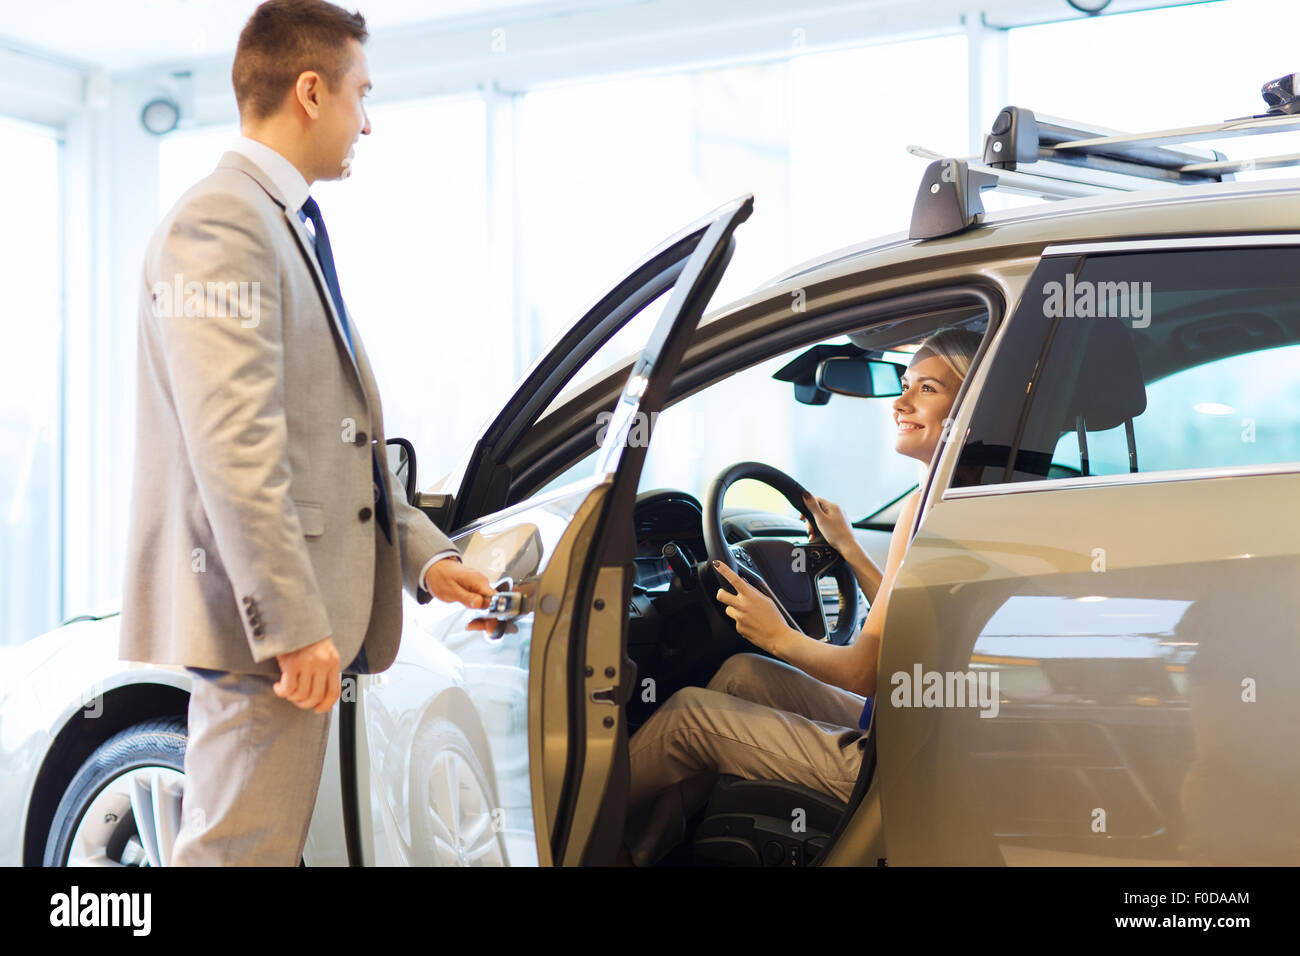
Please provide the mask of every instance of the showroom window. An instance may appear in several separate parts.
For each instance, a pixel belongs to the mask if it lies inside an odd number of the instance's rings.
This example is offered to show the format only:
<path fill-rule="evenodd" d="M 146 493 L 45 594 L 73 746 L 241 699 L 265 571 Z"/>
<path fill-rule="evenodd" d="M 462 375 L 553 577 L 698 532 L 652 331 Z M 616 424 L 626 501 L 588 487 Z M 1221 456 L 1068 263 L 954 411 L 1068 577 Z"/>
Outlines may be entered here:
<path fill-rule="evenodd" d="M 713 208 L 745 191 L 755 193 L 755 214 L 736 232 L 736 252 L 708 308 L 726 304 L 793 265 L 836 249 L 906 229 L 924 162 L 906 153 L 910 142 L 962 156 L 967 138 L 966 98 L 966 51 L 965 38 L 951 36 L 794 57 L 790 61 L 560 87 L 527 94 L 521 104 L 521 297 L 525 313 L 520 334 L 531 334 L 533 356 L 619 280 L 652 246 Z M 641 486 L 671 485 L 702 494 L 713 474 L 731 462 L 762 456 L 861 517 L 916 484 L 917 470 L 893 453 L 886 438 L 888 403 L 839 398 L 829 407 L 812 408 L 794 403 L 791 386 L 769 378 L 783 360 L 775 359 L 666 410 L 657 425 Z M 575 376 L 572 387 L 639 349 L 658 316 L 662 300 L 638 315 Z M 548 489 L 591 474 L 587 459 L 549 483 Z M 908 96 L 898 96 L 897 77 L 909 76 Z M 922 60 L 932 65 L 918 76 L 913 64 Z"/>
<path fill-rule="evenodd" d="M 232 123 L 173 132 L 161 138 L 159 144 L 157 190 L 159 219 L 165 215 L 186 190 L 214 170 L 221 156 L 240 133 L 238 125 Z"/>
<path fill-rule="evenodd" d="M 1295 35 L 1300 26 L 1300 6 L 1292 0 L 1234 0 L 1230 3 L 1202 3 L 1110 16 L 1076 19 L 1008 31 L 1008 102 L 1055 117 L 1131 132 L 1197 125 L 1263 113 L 1266 105 L 1258 93 L 1263 83 L 1296 71 Z M 1268 154 L 1300 151 L 1299 132 L 1270 135 Z M 1230 139 L 1204 145 L 1222 150 L 1228 157 L 1251 156 L 1248 140 Z M 1254 170 L 1238 174 L 1243 179 L 1294 177 L 1295 169 Z M 1224 42 L 1222 38 L 1241 35 L 1244 24 L 1252 24 L 1249 43 Z"/>
<path fill-rule="evenodd" d="M 515 376 L 508 348 L 503 362 L 499 345 L 511 341 L 512 317 L 490 309 L 490 272 L 485 143 L 485 106 L 479 97 L 402 102 L 368 109 L 372 133 L 357 140 L 352 176 L 344 182 L 317 182 L 311 188 L 325 218 L 345 300 L 380 385 L 387 437 L 408 437 L 417 449 L 419 483 L 423 488 L 449 470 L 482 425 L 485 412 L 505 399 Z M 163 140 L 160 157 L 160 215 L 193 183 L 210 172 L 239 131 L 231 126 L 171 135 Z"/>
<path fill-rule="evenodd" d="M 997 362 L 963 453 L 962 465 L 984 465 L 980 478 L 957 483 L 996 483 L 1007 479 L 1006 460 L 1014 449 L 1017 463 L 1011 481 L 1215 468 L 1300 464 L 1300 310 L 1300 248 L 1207 249 L 1089 256 L 1075 274 L 1076 258 L 1064 257 L 1041 266 L 1009 328 L 1011 347 Z M 1010 423 L 1021 418 L 1013 393 L 1025 394 L 1026 372 L 1033 383 L 1024 429 L 1016 435 Z M 1040 372 L 1032 372 L 1038 344 L 1050 326 L 1050 344 Z"/>
<path fill-rule="evenodd" d="M 0 384 L 0 484 L 0 645 L 18 644 L 57 625 L 60 606 L 61 461 L 60 456 L 61 353 L 63 294 L 59 221 L 60 195 L 60 148 L 56 135 L 44 129 L 0 121 L 0 181 L 22 187 L 6 189 L 0 203 L 0 265 L 7 299 L 6 346 L 11 358 Z"/>
<path fill-rule="evenodd" d="M 964 156 L 967 141 L 966 42 L 963 36 L 947 36 L 826 53 L 808 54 L 777 62 L 559 86 L 525 94 L 519 107 L 521 333 L 532 336 L 526 353 L 533 357 L 660 241 L 719 205 L 749 191 L 755 195 L 754 215 L 737 233 L 737 252 L 712 301 L 714 307 L 739 297 L 798 262 L 907 228 L 915 191 L 926 164 L 905 150 L 912 143 Z M 905 95 L 900 95 L 901 76 L 909 77 Z"/>

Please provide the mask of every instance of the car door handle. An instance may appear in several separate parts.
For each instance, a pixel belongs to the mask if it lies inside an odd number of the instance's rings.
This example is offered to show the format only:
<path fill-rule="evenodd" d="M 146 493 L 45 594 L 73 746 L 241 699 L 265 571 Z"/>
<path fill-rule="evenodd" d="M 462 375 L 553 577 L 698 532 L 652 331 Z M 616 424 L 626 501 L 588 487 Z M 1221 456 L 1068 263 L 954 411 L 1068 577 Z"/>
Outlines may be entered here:
<path fill-rule="evenodd" d="M 522 612 L 525 604 L 523 592 L 514 589 L 514 581 L 507 576 L 495 584 L 496 593 L 489 598 L 487 607 L 483 614 L 502 620 L 518 617 Z"/>
<path fill-rule="evenodd" d="M 498 643 L 508 632 L 511 626 L 509 622 L 525 612 L 526 596 L 522 591 L 514 590 L 514 581 L 507 576 L 496 583 L 496 593 L 489 598 L 487 607 L 482 613 L 484 617 L 495 618 L 497 624 L 492 630 L 484 632 L 484 641 L 490 644 Z"/>
<path fill-rule="evenodd" d="M 520 592 L 511 591 L 494 594 L 489 600 L 485 614 L 500 620 L 505 620 L 519 616 L 522 612 L 523 602 L 523 597 Z"/>

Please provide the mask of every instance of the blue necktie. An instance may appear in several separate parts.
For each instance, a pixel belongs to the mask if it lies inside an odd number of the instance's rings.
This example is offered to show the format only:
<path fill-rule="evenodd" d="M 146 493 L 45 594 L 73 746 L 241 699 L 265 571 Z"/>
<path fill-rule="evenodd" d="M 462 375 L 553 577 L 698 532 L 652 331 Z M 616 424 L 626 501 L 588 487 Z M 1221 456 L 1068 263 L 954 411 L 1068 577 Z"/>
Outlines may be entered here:
<path fill-rule="evenodd" d="M 297 214 L 305 223 L 309 218 L 313 225 L 317 258 L 343 329 L 349 350 L 355 359 L 355 351 L 336 273 L 327 231 L 317 203 L 310 195 Z M 376 518 L 390 543 L 392 542 L 390 514 L 387 490 L 377 453 L 372 443 L 372 468 L 375 493 L 374 497 Z"/>

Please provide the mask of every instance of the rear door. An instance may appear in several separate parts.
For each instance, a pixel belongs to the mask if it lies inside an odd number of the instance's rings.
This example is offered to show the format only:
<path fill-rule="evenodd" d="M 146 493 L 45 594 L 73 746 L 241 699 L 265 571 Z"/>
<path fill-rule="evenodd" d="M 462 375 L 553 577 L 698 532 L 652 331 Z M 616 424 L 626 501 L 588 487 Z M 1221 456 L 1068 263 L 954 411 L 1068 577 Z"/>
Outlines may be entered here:
<path fill-rule="evenodd" d="M 889 861 L 893 863 L 1160 864 L 1258 864 L 1295 862 L 1300 844 L 1294 808 L 1300 797 L 1300 706 L 1289 685 L 1300 667 L 1299 512 L 1300 468 L 1300 248 L 1294 236 L 1191 238 L 1049 248 L 999 343 L 963 443 L 955 443 L 898 579 L 882 650 L 878 719 L 883 812 Z"/>

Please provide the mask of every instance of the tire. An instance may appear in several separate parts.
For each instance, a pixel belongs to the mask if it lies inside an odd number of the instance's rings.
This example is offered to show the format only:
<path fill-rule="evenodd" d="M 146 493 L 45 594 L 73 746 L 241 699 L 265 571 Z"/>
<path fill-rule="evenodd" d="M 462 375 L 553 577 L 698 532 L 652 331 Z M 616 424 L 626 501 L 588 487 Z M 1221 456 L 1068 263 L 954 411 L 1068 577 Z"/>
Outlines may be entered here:
<path fill-rule="evenodd" d="M 175 801 L 175 815 L 179 819 L 179 796 L 174 796 L 176 782 L 183 779 L 188 724 L 182 715 L 148 720 L 120 731 L 100 745 L 81 766 L 68 785 L 58 805 L 48 835 L 43 860 L 44 866 L 89 865 L 150 865 L 148 841 L 158 839 L 153 821 L 148 820 L 143 840 L 129 796 L 133 777 L 152 785 L 151 795 L 159 800 Z"/>
<path fill-rule="evenodd" d="M 494 789 L 473 746 L 461 728 L 445 718 L 435 718 L 418 734 L 413 749 L 410 812 L 412 841 L 411 862 L 417 866 L 507 866 L 505 846 L 499 826 Z"/>

